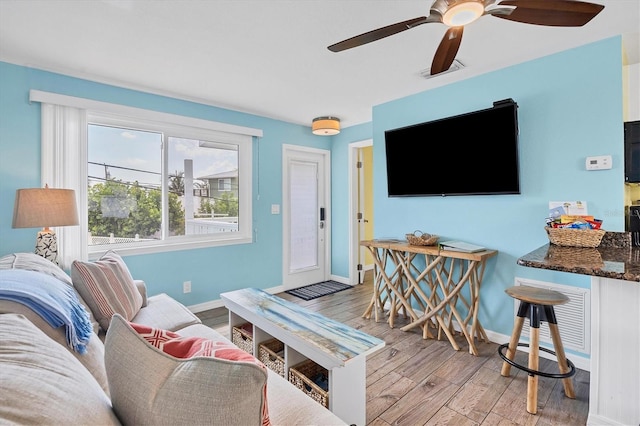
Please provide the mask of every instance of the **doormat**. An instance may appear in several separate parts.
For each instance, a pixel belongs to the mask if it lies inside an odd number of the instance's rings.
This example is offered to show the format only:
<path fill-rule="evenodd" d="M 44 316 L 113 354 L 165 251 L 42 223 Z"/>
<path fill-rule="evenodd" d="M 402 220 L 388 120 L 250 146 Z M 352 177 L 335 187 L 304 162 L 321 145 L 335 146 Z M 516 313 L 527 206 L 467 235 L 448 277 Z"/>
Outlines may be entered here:
<path fill-rule="evenodd" d="M 309 285 L 295 289 L 284 291 L 287 293 L 300 298 L 306 301 L 345 290 L 352 287 L 349 285 L 330 280 L 331 281 L 327 281 Z"/>

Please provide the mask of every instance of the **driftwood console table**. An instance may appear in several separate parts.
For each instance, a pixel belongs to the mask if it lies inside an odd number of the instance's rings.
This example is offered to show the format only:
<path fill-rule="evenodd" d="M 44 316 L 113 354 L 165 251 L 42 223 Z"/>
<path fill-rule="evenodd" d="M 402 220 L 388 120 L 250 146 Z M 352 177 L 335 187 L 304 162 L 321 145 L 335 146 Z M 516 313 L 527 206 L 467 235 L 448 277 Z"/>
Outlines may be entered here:
<path fill-rule="evenodd" d="M 455 351 L 461 349 L 453 337 L 455 321 L 469 345 L 469 352 L 477 356 L 478 352 L 474 342 L 475 338 L 489 342 L 488 338 L 478 318 L 480 287 L 487 259 L 497 255 L 496 250 L 486 250 L 472 253 L 446 250 L 442 250 L 437 246 L 417 246 L 398 240 L 366 240 L 359 243 L 370 251 L 376 264 L 372 300 L 363 314 L 363 318 L 371 318 L 372 314 L 378 322 L 378 313 L 387 310 L 389 325 L 394 328 L 395 317 L 402 312 L 409 322 L 400 329 L 406 331 L 420 326 L 424 339 L 434 337 L 431 328 L 436 330 L 438 340 L 444 332 Z"/>

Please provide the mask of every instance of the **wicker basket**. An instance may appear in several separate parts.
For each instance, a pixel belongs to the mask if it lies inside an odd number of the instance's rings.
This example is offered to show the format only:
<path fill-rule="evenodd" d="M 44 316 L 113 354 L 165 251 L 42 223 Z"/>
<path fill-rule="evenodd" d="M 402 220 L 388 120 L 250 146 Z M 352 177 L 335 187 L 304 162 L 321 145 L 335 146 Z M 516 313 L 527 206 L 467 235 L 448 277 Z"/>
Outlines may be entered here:
<path fill-rule="evenodd" d="M 325 407 L 328 408 L 329 392 L 312 380 L 318 377 L 328 384 L 328 371 L 311 360 L 308 360 L 289 368 L 289 381 L 311 398 Z"/>
<path fill-rule="evenodd" d="M 410 245 L 428 246 L 435 245 L 440 237 L 426 233 L 422 232 L 418 230 L 411 234 L 406 234 L 406 238 Z"/>
<path fill-rule="evenodd" d="M 276 339 L 271 339 L 260 344 L 258 348 L 258 359 L 269 368 L 283 377 L 286 378 L 284 364 L 284 343 Z"/>
<path fill-rule="evenodd" d="M 573 247 L 588 247 L 593 248 L 598 247 L 606 231 L 602 230 L 575 229 L 569 228 L 557 228 L 545 227 L 550 242 L 555 245 Z"/>
<path fill-rule="evenodd" d="M 251 323 L 246 323 L 241 325 L 232 327 L 232 342 L 241 349 L 250 354 L 253 355 L 253 328 Z"/>

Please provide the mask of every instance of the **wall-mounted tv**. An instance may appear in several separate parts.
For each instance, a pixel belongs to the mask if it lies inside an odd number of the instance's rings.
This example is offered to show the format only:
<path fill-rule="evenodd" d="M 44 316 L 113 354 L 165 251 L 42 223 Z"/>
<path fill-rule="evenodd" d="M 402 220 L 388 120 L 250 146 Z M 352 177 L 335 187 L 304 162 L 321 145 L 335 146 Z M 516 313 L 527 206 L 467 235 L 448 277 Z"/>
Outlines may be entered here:
<path fill-rule="evenodd" d="M 511 99 L 494 102 L 492 108 L 485 109 L 386 131 L 385 138 L 388 195 L 392 197 L 515 194 L 520 194 L 518 151 L 518 132 L 517 103 Z"/>

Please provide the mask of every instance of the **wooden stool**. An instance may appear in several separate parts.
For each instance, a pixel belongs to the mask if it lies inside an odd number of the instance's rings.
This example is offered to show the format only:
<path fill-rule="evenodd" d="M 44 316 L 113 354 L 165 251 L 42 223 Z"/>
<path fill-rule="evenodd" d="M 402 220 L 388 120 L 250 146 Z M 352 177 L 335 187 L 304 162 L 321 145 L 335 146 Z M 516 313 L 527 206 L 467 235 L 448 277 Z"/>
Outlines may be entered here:
<path fill-rule="evenodd" d="M 566 358 L 559 332 L 553 306 L 564 304 L 569 301 L 568 297 L 557 291 L 527 286 L 515 286 L 504 290 L 508 295 L 520 301 L 519 307 L 512 334 L 509 343 L 501 345 L 498 349 L 499 354 L 504 361 L 501 371 L 501 375 L 506 377 L 510 375 L 511 365 L 528 373 L 527 406 L 527 411 L 532 414 L 537 414 L 537 402 L 538 376 L 562 379 L 565 395 L 570 398 L 575 399 L 575 394 L 571 377 L 576 373 L 574 364 Z M 556 356 L 560 374 L 554 374 L 538 371 L 539 365 L 539 349 Z M 539 332 L 540 322 L 547 322 L 549 327 L 555 352 L 539 346 Z M 528 368 L 513 361 L 518 346 L 529 347 Z M 519 341 L 525 317 L 529 317 L 530 329 L 530 344 L 518 343 Z M 507 348 L 507 354 L 503 353 L 503 348 Z"/>

